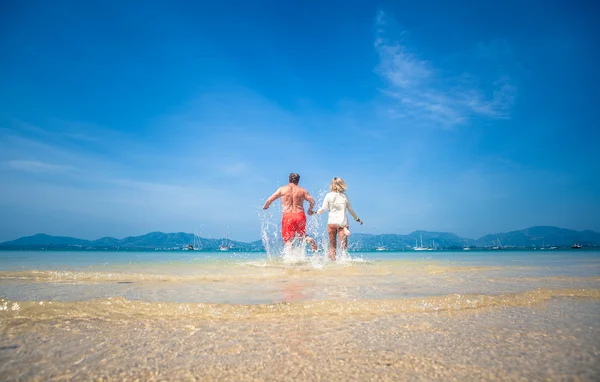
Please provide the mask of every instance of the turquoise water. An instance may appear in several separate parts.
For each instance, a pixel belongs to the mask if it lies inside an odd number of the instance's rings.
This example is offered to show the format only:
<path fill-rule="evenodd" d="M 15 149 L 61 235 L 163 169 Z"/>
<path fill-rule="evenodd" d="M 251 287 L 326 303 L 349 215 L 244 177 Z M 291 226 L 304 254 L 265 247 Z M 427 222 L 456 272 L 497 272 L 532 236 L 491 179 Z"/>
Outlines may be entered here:
<path fill-rule="evenodd" d="M 516 251 L 404 252 L 349 253 L 330 263 L 323 253 L 279 256 L 263 253 L 157 252 L 58 252 L 0 251 L 0 380 L 239 380 L 250 374 L 252 380 L 346 380 L 357 374 L 359 380 L 382 380 L 409 377 L 413 380 L 597 380 L 600 373 L 597 360 L 600 331 L 596 320 L 600 311 L 600 251 L 520 252 Z M 312 370 L 312 377 L 306 377 L 305 370 Z"/>
<path fill-rule="evenodd" d="M 218 262 L 241 262 L 253 260 L 273 260 L 264 252 L 214 252 L 192 251 L 65 251 L 0 251 L 0 271 L 19 270 L 84 270 L 91 267 L 117 266 L 136 264 L 164 264 L 168 263 L 195 264 Z M 577 265 L 589 264 L 594 265 L 600 258 L 600 250 L 534 251 L 472 251 L 438 251 L 424 252 L 404 251 L 352 252 L 348 255 L 353 259 L 361 259 L 374 262 L 400 260 L 429 260 L 468 265 L 479 265 L 500 266 L 521 265 L 554 268 L 555 272 L 564 267 L 574 269 Z M 594 273 L 594 269 L 588 269 L 587 273 Z M 311 254 L 307 253 L 306 258 L 311 259 Z M 585 273 L 586 269 L 578 269 Z"/>
<path fill-rule="evenodd" d="M 18 301 L 56 300 L 61 301 L 83 301 L 101 298 L 122 297 L 131 300 L 173 302 L 240 303 L 267 303 L 296 300 L 373 300 L 457 294 L 490 294 L 522 292 L 538 288 L 598 288 L 600 284 L 600 251 L 508 251 L 354 252 L 332 264 L 323 254 L 304 254 L 291 260 L 258 252 L 152 252 L 2 251 L 0 255 L 0 297 Z"/>
<path fill-rule="evenodd" d="M 144 267 L 155 266 L 160 269 L 159 265 L 170 264 L 188 265 L 194 267 L 202 264 L 217 263 L 225 264 L 252 261 L 277 261 L 263 252 L 213 252 L 191 251 L 115 251 L 0 251 L 0 271 L 33 270 L 78 270 L 111 268 L 115 270 L 124 266 L 130 268 L 136 264 Z M 524 266 L 539 267 L 538 271 L 554 274 L 594 276 L 598 274 L 597 264 L 600 259 L 600 251 L 593 250 L 561 251 L 434 251 L 425 253 L 409 251 L 350 252 L 351 259 L 377 263 L 383 261 L 434 261 L 445 264 L 489 266 Z M 308 252 L 306 259 L 318 258 L 323 261 L 322 256 L 313 256 Z"/>

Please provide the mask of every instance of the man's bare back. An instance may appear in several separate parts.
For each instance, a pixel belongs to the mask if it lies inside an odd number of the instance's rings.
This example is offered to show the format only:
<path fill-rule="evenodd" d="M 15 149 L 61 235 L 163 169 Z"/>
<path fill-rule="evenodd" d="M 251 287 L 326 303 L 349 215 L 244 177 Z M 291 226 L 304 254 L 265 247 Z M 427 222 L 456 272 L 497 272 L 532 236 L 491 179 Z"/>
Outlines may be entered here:
<path fill-rule="evenodd" d="M 306 217 L 303 205 L 304 201 L 308 201 L 309 204 L 308 215 L 312 215 L 316 212 L 312 211 L 316 202 L 306 190 L 298 185 L 300 178 L 299 174 L 293 173 L 289 177 L 289 184 L 280 188 L 272 195 L 268 198 L 263 207 L 264 210 L 268 209 L 271 204 L 276 200 L 281 198 L 282 204 L 282 236 L 286 245 L 291 244 L 293 237 L 301 237 L 306 239 L 313 249 L 313 251 L 317 251 L 317 246 L 315 240 L 306 235 Z"/>
<path fill-rule="evenodd" d="M 263 207 L 263 210 L 269 208 L 270 204 L 277 199 L 281 198 L 283 213 L 304 212 L 303 204 L 305 200 L 309 202 L 309 206 L 308 215 L 312 215 L 315 201 L 309 193 L 303 188 L 293 183 L 291 183 L 286 186 L 281 187 L 268 199 Z"/>

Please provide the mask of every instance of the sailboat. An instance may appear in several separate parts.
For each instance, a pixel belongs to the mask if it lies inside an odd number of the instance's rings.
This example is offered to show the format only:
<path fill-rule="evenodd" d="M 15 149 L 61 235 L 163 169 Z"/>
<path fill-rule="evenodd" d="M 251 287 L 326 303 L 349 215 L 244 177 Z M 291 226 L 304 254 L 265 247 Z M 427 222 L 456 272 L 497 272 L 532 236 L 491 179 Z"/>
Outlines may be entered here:
<path fill-rule="evenodd" d="M 380 240 L 378 245 L 376 246 L 375 250 L 378 251 L 387 251 L 388 249 L 388 248 L 384 246 L 382 240 Z"/>
<path fill-rule="evenodd" d="M 225 240 L 224 238 L 219 248 L 219 250 L 222 251 L 227 251 L 232 248 L 232 245 L 229 238 L 229 233 L 227 233 L 226 236 Z"/>
<path fill-rule="evenodd" d="M 500 242 L 499 238 L 497 238 L 497 241 L 496 241 L 494 246 L 491 248 L 494 250 L 498 250 L 502 249 L 502 246 Z"/>
<path fill-rule="evenodd" d="M 193 246 L 194 250 L 201 250 L 202 248 L 202 246 L 200 241 L 200 237 L 198 236 L 194 233 L 194 239 Z"/>
<path fill-rule="evenodd" d="M 187 244 L 189 245 L 184 246 L 183 250 L 200 250 L 201 248 L 200 238 L 195 234 L 195 232 L 194 230 L 193 236 L 193 240 L 192 244 Z"/>
<path fill-rule="evenodd" d="M 422 235 L 420 235 L 421 243 L 421 244 L 422 245 L 418 246 L 416 238 L 415 241 L 415 247 L 413 248 L 415 251 L 432 250 L 432 248 L 425 247 L 423 246 L 423 242 Z"/>

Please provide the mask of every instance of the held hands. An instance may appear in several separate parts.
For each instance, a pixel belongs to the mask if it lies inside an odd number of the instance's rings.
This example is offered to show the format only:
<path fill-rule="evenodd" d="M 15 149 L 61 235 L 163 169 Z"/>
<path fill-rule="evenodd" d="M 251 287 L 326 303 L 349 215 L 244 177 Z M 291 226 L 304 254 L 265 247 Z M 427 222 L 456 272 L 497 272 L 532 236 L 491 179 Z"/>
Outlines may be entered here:
<path fill-rule="evenodd" d="M 315 214 L 316 212 L 311 209 L 310 208 L 307 212 L 308 215 L 311 216 Z"/>

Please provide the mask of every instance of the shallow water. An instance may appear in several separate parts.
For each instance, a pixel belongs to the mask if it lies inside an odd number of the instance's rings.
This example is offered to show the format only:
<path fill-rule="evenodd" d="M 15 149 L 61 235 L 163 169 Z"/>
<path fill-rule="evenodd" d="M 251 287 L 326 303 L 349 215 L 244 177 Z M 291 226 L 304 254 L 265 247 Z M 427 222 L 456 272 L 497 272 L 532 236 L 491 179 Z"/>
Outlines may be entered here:
<path fill-rule="evenodd" d="M 419 252 L 353 253 L 332 264 L 321 254 L 270 258 L 264 253 L 137 252 L 0 252 L 0 380 L 94 379 L 277 379 L 319 380 L 385 379 L 446 380 L 450 379 L 553 380 L 597 380 L 600 373 L 597 360 L 600 355 L 600 253 L 592 251 L 514 252 Z"/>
<path fill-rule="evenodd" d="M 352 253 L 334 264 L 318 254 L 289 258 L 268 259 L 266 253 L 136 252 L 5 252 L 0 259 L 0 276 L 1 298 L 18 301 L 82 301 L 120 297 L 134 301 L 187 302 L 234 304 L 264 304 L 288 301 L 322 300 L 329 301 L 382 300 L 404 298 L 442 296 L 456 294 L 492 294 L 525 292 L 536 288 L 557 289 L 585 288 L 594 289 L 600 287 L 600 254 L 596 252 L 557 252 L 540 254 L 533 252 L 506 252 L 496 256 L 487 251 L 465 254 L 458 252 L 437 252 L 426 257 L 414 252 L 380 253 Z"/>

